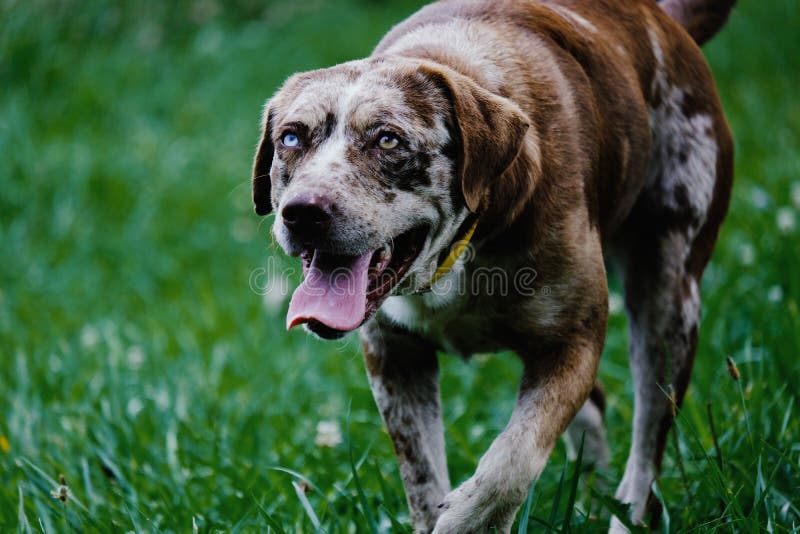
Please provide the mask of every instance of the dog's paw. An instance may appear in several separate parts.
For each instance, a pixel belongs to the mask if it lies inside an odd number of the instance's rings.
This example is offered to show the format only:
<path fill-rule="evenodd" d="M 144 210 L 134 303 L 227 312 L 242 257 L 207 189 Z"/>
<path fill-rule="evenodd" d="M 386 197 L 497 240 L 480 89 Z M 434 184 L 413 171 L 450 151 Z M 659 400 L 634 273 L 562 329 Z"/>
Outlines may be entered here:
<path fill-rule="evenodd" d="M 478 486 L 472 477 L 449 493 L 438 507 L 441 512 L 432 534 L 452 534 L 464 532 L 478 532 L 476 519 L 481 515 L 480 504 L 476 498 Z"/>
<path fill-rule="evenodd" d="M 439 506 L 441 512 L 432 534 L 441 534 L 488 533 L 494 527 L 498 533 L 509 532 L 513 518 L 513 510 L 510 515 L 503 512 L 497 496 L 485 495 L 480 483 L 474 476 L 448 494 Z"/>

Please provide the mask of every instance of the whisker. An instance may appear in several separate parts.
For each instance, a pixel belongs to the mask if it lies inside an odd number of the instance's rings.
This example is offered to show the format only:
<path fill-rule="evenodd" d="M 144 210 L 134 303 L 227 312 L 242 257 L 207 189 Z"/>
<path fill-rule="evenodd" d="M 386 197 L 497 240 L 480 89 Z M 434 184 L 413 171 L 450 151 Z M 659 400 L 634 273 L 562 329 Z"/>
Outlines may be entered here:
<path fill-rule="evenodd" d="M 231 189 L 227 195 L 227 198 L 229 198 L 239 189 L 245 186 L 249 188 L 251 184 L 251 180 L 248 179 L 236 185 Z"/>
<path fill-rule="evenodd" d="M 273 220 L 275 215 L 273 211 L 267 215 L 261 218 L 257 226 L 257 230 L 260 231 L 261 229 L 261 225 L 265 223 L 268 219 L 273 218 Z M 274 243 L 274 236 L 270 231 L 270 234 L 273 238 L 273 245 Z"/>

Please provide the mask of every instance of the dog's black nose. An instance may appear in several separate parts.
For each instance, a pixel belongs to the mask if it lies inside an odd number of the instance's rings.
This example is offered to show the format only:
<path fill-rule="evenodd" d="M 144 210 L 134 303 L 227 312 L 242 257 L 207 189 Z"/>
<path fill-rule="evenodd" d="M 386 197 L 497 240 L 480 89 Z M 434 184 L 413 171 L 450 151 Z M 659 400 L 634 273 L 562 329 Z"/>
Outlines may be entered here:
<path fill-rule="evenodd" d="M 328 230 L 331 224 L 333 215 L 333 205 L 327 198 L 316 196 L 299 196 L 289 201 L 283 208 L 281 212 L 284 223 L 289 231 L 299 237 L 315 237 Z"/>

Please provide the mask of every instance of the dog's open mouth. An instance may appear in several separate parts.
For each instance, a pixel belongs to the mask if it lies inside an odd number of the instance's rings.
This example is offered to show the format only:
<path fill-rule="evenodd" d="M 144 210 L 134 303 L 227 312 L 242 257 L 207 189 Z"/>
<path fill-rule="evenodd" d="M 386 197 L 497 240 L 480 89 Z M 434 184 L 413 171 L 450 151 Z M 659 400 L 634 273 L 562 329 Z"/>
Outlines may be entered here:
<path fill-rule="evenodd" d="M 378 308 L 382 302 L 402 280 L 422 249 L 427 231 L 425 227 L 419 227 L 396 237 L 379 249 L 368 251 L 359 256 L 341 256 L 317 250 L 308 250 L 302 253 L 304 280 L 293 294 L 287 316 L 287 329 L 306 323 L 313 332 L 324 338 L 336 338 L 361 326 Z"/>

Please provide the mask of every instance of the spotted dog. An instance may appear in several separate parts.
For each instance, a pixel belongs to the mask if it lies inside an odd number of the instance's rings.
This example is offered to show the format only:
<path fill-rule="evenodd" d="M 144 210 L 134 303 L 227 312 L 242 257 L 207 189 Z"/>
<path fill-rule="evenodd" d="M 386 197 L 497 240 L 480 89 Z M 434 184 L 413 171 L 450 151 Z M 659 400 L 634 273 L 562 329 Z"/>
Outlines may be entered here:
<path fill-rule="evenodd" d="M 698 47 L 725 24 L 733 0 L 446 0 L 429 5 L 390 31 L 369 58 L 292 76 L 265 106 L 262 135 L 254 163 L 253 194 L 257 214 L 275 213 L 274 236 L 288 255 L 301 257 L 306 278 L 290 300 L 286 326 L 302 325 L 323 338 L 335 338 L 360 327 L 369 382 L 395 448 L 415 531 L 441 533 L 508 531 L 531 483 L 539 476 L 558 437 L 586 435 L 586 451 L 599 465 L 607 460 L 600 385 L 595 381 L 608 318 L 606 264 L 620 270 L 630 328 L 630 363 L 636 390 L 631 449 L 616 497 L 630 505 L 633 522 L 646 522 L 651 484 L 659 469 L 676 401 L 679 405 L 687 388 L 697 343 L 700 314 L 700 281 L 728 206 L 733 174 L 733 143 L 709 69 Z M 466 356 L 476 352 L 513 350 L 524 363 L 518 397 L 511 419 L 481 459 L 474 474 L 452 490 L 448 474 L 439 393 L 437 353 L 440 349 Z"/>

